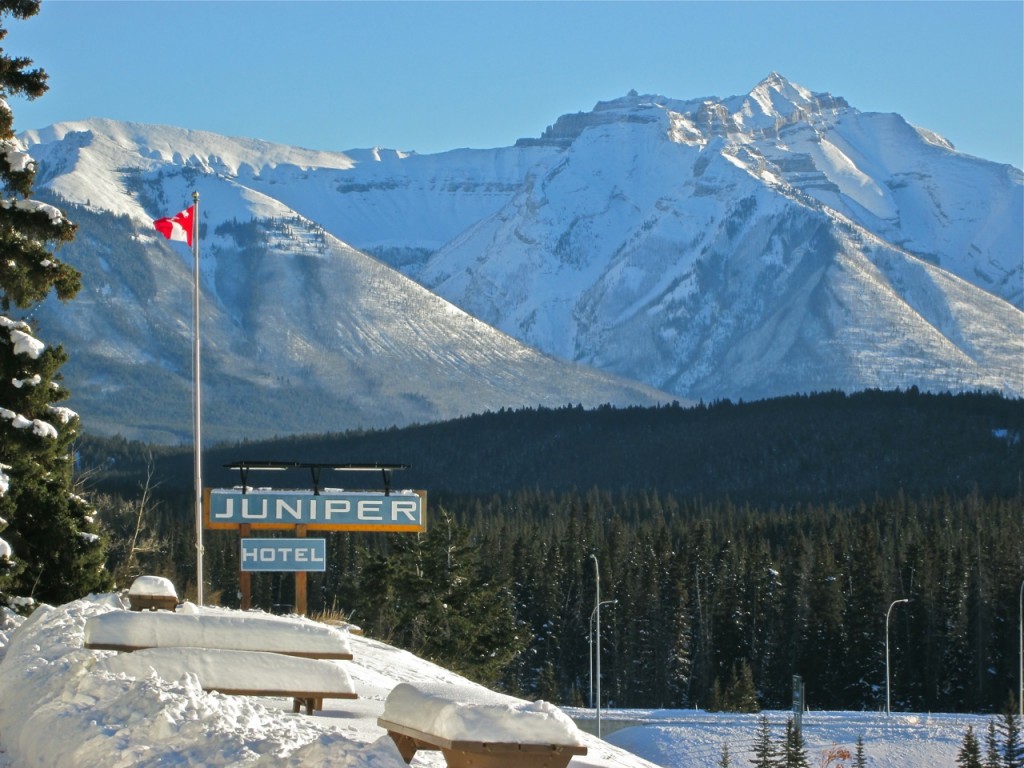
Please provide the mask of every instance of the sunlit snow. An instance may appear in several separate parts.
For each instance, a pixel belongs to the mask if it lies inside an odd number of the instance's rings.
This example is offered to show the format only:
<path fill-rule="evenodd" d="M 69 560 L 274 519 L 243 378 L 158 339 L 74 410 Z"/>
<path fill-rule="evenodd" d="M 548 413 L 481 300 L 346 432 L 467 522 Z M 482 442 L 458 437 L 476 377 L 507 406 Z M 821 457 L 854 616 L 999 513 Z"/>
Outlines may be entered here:
<path fill-rule="evenodd" d="M 402 768 L 406 765 L 377 721 L 385 713 L 454 735 L 473 733 L 482 739 L 527 737 L 520 714 L 544 723 L 547 738 L 570 737 L 588 747 L 587 755 L 574 757 L 569 768 L 704 768 L 717 763 L 726 744 L 734 765 L 747 765 L 759 716 L 686 710 L 603 710 L 604 742 L 593 736 L 595 710 L 566 708 L 514 699 L 488 691 L 451 672 L 383 643 L 354 634 L 349 637 L 354 659 L 336 663 L 346 671 L 359 698 L 352 700 L 325 700 L 325 709 L 311 716 L 291 713 L 291 700 L 204 693 L 196 676 L 186 672 L 185 652 L 170 650 L 164 656 L 177 658 L 182 668 L 163 677 L 145 664 L 144 656 L 83 649 L 84 629 L 88 619 L 125 610 L 116 595 L 97 595 L 62 606 L 39 606 L 27 621 L 0 608 L 0 768 L 156 768 L 167 765 L 320 768 Z M 989 722 L 986 716 L 855 712 L 811 712 L 804 713 L 804 733 L 811 765 L 817 765 L 823 752 L 836 746 L 852 750 L 862 738 L 869 764 L 875 768 L 925 768 L 952 764 L 968 724 L 981 734 Z M 307 620 L 217 609 L 193 609 L 210 615 L 231 616 L 241 625 L 264 626 L 263 619 L 292 623 L 299 632 Z M 221 653 L 210 653 L 202 663 L 254 679 L 275 673 L 259 667 L 234 671 Z M 445 764 L 439 753 L 419 751 L 413 766 L 439 768 Z M 776 739 L 781 735 L 788 712 L 767 712 Z M 566 714 L 583 726 L 578 731 Z"/>

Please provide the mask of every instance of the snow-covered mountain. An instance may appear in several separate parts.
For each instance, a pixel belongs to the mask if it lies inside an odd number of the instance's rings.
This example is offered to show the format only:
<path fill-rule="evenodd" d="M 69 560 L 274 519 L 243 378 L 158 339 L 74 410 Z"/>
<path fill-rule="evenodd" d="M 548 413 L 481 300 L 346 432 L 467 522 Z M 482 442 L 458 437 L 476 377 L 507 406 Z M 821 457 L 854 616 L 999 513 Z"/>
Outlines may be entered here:
<path fill-rule="evenodd" d="M 634 94 L 558 120 L 537 143 L 564 148 L 535 169 L 508 205 L 445 246 L 419 273 L 419 280 L 476 316 L 548 352 L 628 376 L 688 397 L 756 398 L 812 390 L 918 386 L 925 389 L 989 388 L 1024 393 L 1024 318 L 1022 308 L 1022 175 L 1019 170 L 958 154 L 936 135 L 912 127 L 896 115 L 863 114 L 828 94 L 813 94 L 773 74 L 746 96 L 685 102 Z"/>
<path fill-rule="evenodd" d="M 993 389 L 1024 396 L 1023 175 L 1018 169 L 959 154 L 946 141 L 895 116 L 861 113 L 836 96 L 811 93 L 773 73 L 745 96 L 684 101 L 634 94 L 556 120 L 539 138 L 492 150 L 457 150 L 428 156 L 379 149 L 327 153 L 176 128 L 93 120 L 60 124 L 21 136 L 41 168 L 36 187 L 73 204 L 81 235 L 60 256 L 84 270 L 84 293 L 57 313 L 45 306 L 36 318 L 45 339 L 63 341 L 74 353 L 65 371 L 78 408 L 95 430 L 175 440 L 188 430 L 191 257 L 182 246 L 169 246 L 150 228 L 152 219 L 179 211 L 201 192 L 205 420 L 214 420 L 219 438 L 401 424 L 506 406 L 759 397 L 836 388 Z"/>
<path fill-rule="evenodd" d="M 72 395 L 71 406 L 83 415 L 87 431 L 165 442 L 187 439 L 191 428 L 192 253 L 183 245 L 167 243 L 152 227 L 152 219 L 185 208 L 194 189 L 200 193 L 204 435 L 210 442 L 425 422 L 506 407 L 657 403 L 672 398 L 647 386 L 547 356 L 478 321 L 385 264 L 358 251 L 262 189 L 316 201 L 323 193 L 323 177 L 357 165 L 346 155 L 313 152 L 180 130 L 97 121 L 60 125 L 26 138 L 41 168 L 36 187 L 58 196 L 80 228 L 77 239 L 59 255 L 83 271 L 83 291 L 68 305 L 45 304 L 34 318 L 47 342 L 60 342 L 74 353 L 64 371 Z"/>

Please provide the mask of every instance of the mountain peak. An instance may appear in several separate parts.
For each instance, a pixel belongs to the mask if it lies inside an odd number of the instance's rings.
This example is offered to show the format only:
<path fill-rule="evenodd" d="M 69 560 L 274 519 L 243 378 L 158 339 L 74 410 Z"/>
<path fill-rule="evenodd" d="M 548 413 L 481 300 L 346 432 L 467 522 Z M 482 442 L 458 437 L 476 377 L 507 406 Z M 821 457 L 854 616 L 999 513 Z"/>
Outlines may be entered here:
<path fill-rule="evenodd" d="M 827 93 L 815 93 L 773 71 L 745 95 L 726 98 L 712 97 L 680 101 L 656 94 L 643 94 L 632 88 L 626 95 L 606 101 L 599 101 L 591 111 L 562 115 L 537 139 L 519 139 L 517 146 L 538 145 L 569 146 L 586 128 L 620 122 L 656 122 L 667 112 L 673 112 L 689 120 L 706 138 L 752 132 L 762 134 L 778 130 L 781 126 L 818 115 L 827 116 L 849 108 L 845 100 Z"/>
<path fill-rule="evenodd" d="M 769 119 L 774 122 L 780 120 L 786 122 L 813 114 L 845 109 L 849 107 L 845 99 L 835 97 L 828 93 L 815 93 L 789 80 L 777 72 L 773 71 L 752 89 L 743 102 L 740 112 L 757 122 Z M 750 119 L 743 121 L 749 125 Z"/>

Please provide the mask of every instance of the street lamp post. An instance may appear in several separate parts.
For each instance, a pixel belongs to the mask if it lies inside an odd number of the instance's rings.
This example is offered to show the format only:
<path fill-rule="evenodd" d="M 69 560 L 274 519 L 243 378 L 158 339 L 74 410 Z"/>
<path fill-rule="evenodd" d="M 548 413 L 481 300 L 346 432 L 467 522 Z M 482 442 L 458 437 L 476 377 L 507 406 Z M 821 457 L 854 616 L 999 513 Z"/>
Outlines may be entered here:
<path fill-rule="evenodd" d="M 1019 692 L 1018 699 L 1020 710 L 1020 716 L 1024 720 L 1024 581 L 1022 581 L 1019 594 Z"/>
<path fill-rule="evenodd" d="M 886 619 L 886 711 L 887 717 L 890 713 L 890 673 L 889 628 L 890 616 L 893 608 L 896 604 L 909 602 L 909 599 L 900 599 L 892 602 L 887 610 Z"/>
<path fill-rule="evenodd" d="M 596 642 L 597 646 L 596 661 L 596 718 L 597 734 L 600 739 L 601 735 L 601 658 L 600 635 L 600 592 L 599 563 L 596 554 L 590 554 L 595 564 L 595 604 L 594 613 L 596 616 Z"/>
<path fill-rule="evenodd" d="M 594 666 L 593 659 L 594 631 L 594 624 L 595 614 L 597 613 L 599 606 L 595 606 L 590 617 L 590 626 L 588 635 L 590 650 L 590 663 L 588 667 L 590 675 L 590 686 L 589 707 L 594 708 Z M 608 601 L 602 601 L 599 605 L 617 604 L 617 600 L 610 600 Z"/>

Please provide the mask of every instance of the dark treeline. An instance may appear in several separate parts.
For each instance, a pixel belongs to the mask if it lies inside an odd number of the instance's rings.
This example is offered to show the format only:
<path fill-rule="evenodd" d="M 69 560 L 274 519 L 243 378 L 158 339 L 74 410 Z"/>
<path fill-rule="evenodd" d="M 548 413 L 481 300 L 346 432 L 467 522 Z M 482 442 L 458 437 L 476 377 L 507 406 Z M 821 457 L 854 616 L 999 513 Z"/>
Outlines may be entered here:
<path fill-rule="evenodd" d="M 935 395 L 910 392 L 827 393 L 736 404 L 726 401 L 686 408 L 678 405 L 648 408 L 579 408 L 505 410 L 433 424 L 377 431 L 294 437 L 213 447 L 204 451 L 203 477 L 208 486 L 223 487 L 239 483 L 239 475 L 223 466 L 243 459 L 336 463 L 405 463 L 411 467 L 394 478 L 401 486 L 456 493 L 491 494 L 536 487 L 549 490 L 602 489 L 613 491 L 659 491 L 683 497 L 724 498 L 754 503 L 851 502 L 903 492 L 916 497 L 937 492 L 968 493 L 978 487 L 990 493 L 1019 493 L 1024 459 L 1024 401 L 987 394 Z M 147 455 L 155 456 L 155 480 L 165 488 L 192 488 L 192 448 L 147 447 L 120 439 L 89 438 L 77 446 L 84 467 L 103 467 L 102 488 L 132 490 L 144 473 Z M 291 477 L 273 477 L 275 483 L 309 484 L 301 473 Z"/>
<path fill-rule="evenodd" d="M 662 707 L 729 707 L 744 699 L 751 682 L 760 707 L 789 707 L 792 675 L 802 674 L 811 708 L 874 708 L 885 705 L 885 617 L 893 600 L 910 598 L 892 609 L 890 631 L 893 706 L 921 711 L 999 711 L 1016 685 L 1018 592 L 1024 575 L 1024 498 L 1019 494 L 1021 402 L 983 396 L 942 397 L 866 394 L 856 414 L 827 419 L 828 408 L 817 398 L 790 398 L 759 411 L 759 404 L 698 408 L 709 456 L 723 457 L 733 445 L 737 491 L 683 492 L 652 486 L 552 488 L 538 481 L 487 493 L 429 489 L 429 531 L 423 535 L 328 534 L 328 571 L 309 575 L 310 608 L 345 611 L 368 632 L 489 684 L 565 704 L 589 704 L 596 556 L 600 569 L 602 609 L 602 695 L 608 705 Z M 148 503 L 107 490 L 113 567 L 125 577 L 142 570 L 171 576 L 186 593 L 195 570 L 190 492 L 179 484 L 158 485 L 163 454 L 156 451 Z M 548 420 L 582 429 L 588 412 L 595 420 L 637 418 L 629 439 L 644 462 L 652 456 L 638 435 L 663 436 L 658 417 L 673 422 L 690 411 L 664 408 L 534 411 L 478 417 L 482 429 L 504 419 L 535 424 L 540 435 Z M 233 532 L 207 532 L 206 570 L 215 600 L 237 606 L 238 536 Z M 254 603 L 268 610 L 295 602 L 290 574 L 254 575 Z M 771 479 L 775 472 L 800 478 L 799 499 L 763 500 L 738 468 L 748 464 L 750 474 Z M 480 453 L 484 436 L 466 434 L 465 463 L 469 472 L 495 462 L 516 473 L 511 458 L 528 452 Z M 897 486 L 846 499 L 858 476 L 887 476 L 894 461 L 907 475 Z M 124 449 L 116 465 L 146 464 L 138 446 L 112 441 Z M 917 445 L 904 456 L 891 447 L 913 430 Z M 814 441 L 817 452 L 830 451 L 828 463 L 800 445 L 794 433 Z M 575 449 L 589 455 L 593 442 L 612 444 L 594 432 Z M 767 450 L 787 440 L 798 458 Z M 823 395 L 840 409 L 858 398 Z M 346 456 L 342 460 L 403 460 L 393 456 Z M 560 468 L 574 478 L 574 458 L 564 455 Z M 630 454 L 627 445 L 616 446 L 617 460 Z M 957 429 L 939 429 L 932 420 L 945 420 Z M 140 542 L 130 558 L 125 540 Z M 884 404 L 889 422 L 873 413 Z M 321 456 L 287 457 L 317 462 Z M 873 433 L 874 450 L 862 444 Z"/>

